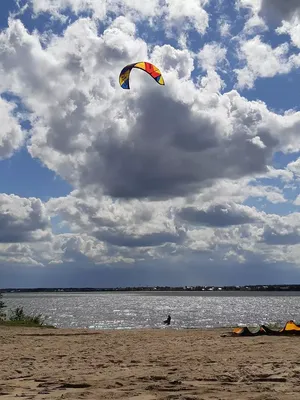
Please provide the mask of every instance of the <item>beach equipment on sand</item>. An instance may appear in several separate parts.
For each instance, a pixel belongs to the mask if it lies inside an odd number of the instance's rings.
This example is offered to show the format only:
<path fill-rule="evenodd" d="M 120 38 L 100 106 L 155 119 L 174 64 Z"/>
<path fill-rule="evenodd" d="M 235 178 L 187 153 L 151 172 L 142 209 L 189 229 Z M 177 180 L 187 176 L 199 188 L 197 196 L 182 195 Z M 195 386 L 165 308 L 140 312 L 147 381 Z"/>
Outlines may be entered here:
<path fill-rule="evenodd" d="M 242 327 L 238 327 L 234 328 L 232 332 L 233 336 L 249 336 L 272 335 L 280 336 L 287 335 L 300 335 L 300 326 L 295 323 L 293 320 L 287 322 L 283 328 L 276 330 L 277 329 L 272 329 L 264 325 L 262 325 L 256 328 L 250 328 L 246 326 Z"/>

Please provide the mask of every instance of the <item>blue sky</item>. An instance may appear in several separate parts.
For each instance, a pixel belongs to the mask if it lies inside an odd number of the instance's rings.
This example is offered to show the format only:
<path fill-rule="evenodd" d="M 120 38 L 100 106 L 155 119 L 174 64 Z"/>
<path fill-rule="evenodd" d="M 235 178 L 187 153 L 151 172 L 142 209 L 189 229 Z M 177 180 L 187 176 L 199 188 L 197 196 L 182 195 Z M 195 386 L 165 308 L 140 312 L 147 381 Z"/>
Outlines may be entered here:
<path fill-rule="evenodd" d="M 54 172 L 44 167 L 40 161 L 33 158 L 29 155 L 26 147 L 19 149 L 11 158 L 1 161 L 0 191 L 5 193 L 12 194 L 16 194 L 22 197 L 37 197 L 44 201 L 52 197 L 58 197 L 67 195 L 72 190 L 71 186 Z M 30 32 L 36 29 L 43 32 L 49 28 L 54 29 L 55 34 L 61 32 L 61 24 L 53 24 L 49 15 L 41 15 L 34 19 L 30 7 L 26 13 L 18 16 Z M 18 12 L 19 8 L 15 1 L 3 2 L 0 5 L 0 30 L 7 28 L 10 15 Z M 25 131 L 30 130 L 30 124 L 23 121 L 22 126 Z M 10 94 L 2 93 L 2 97 L 9 99 L 13 98 Z M 23 103 L 18 99 L 21 105 Z M 21 7 L 23 5 L 20 1 Z"/>
<path fill-rule="evenodd" d="M 26 149 L 22 149 L 11 158 L 1 161 L 1 167 L 2 173 L 0 179 L 1 191 L 10 194 L 16 194 L 22 197 L 37 197 L 46 202 L 50 198 L 64 196 L 70 193 L 72 188 L 68 183 L 58 176 L 52 171 L 43 166 L 40 161 L 32 158 Z"/>
<path fill-rule="evenodd" d="M 287 269 L 298 280 L 297 258 L 300 251 L 299 176 L 300 143 L 297 134 L 299 125 L 300 51 L 293 37 L 293 24 L 289 25 L 289 31 L 280 35 L 267 19 L 263 20 L 254 2 L 246 9 L 242 0 L 224 5 L 211 2 L 203 9 L 197 4 L 196 12 L 190 13 L 196 2 L 189 0 L 189 6 L 178 11 L 175 0 L 159 14 L 155 9 L 138 9 L 131 0 L 120 15 L 120 2 L 105 1 L 107 11 L 93 6 L 86 10 L 84 1 L 72 2 L 66 11 L 62 2 L 32 0 L 28 2 L 1 2 L 0 7 L 0 71 L 2 78 L 0 112 L 3 121 L 2 138 L 0 134 L 0 220 L 7 235 L 0 235 L 0 278 L 9 286 L 34 283 L 35 268 L 48 268 L 58 285 L 62 273 L 67 281 L 73 264 L 78 277 L 92 265 L 91 276 L 106 276 L 108 270 L 116 271 L 107 278 L 112 286 L 119 268 L 154 268 L 155 275 L 144 279 L 158 283 L 166 268 L 175 267 L 184 262 L 187 271 L 178 270 L 174 284 L 193 282 L 196 278 L 206 284 L 214 284 L 213 274 L 202 273 L 193 254 L 200 254 L 203 265 L 215 263 L 216 271 L 231 262 L 233 271 L 223 280 L 244 283 L 247 275 L 240 270 L 260 263 L 268 273 L 260 276 L 260 269 L 253 268 L 253 280 L 267 279 L 272 262 L 276 264 L 279 282 Z M 125 93 L 116 85 L 120 68 L 130 62 L 140 61 L 142 57 L 155 62 L 164 76 L 167 85 L 163 90 L 136 73 L 129 92 Z M 18 279 L 7 272 L 10 266 L 28 277 Z M 279 11 L 279 27 L 285 22 Z M 294 236 L 290 244 L 286 242 L 286 235 Z M 267 238 L 277 236 L 276 245 Z M 206 87 L 198 87 L 199 77 Z M 227 223 L 220 222 L 225 214 Z M 242 240 L 247 230 L 248 240 Z M 134 273 L 130 282 L 135 283 Z M 218 248 L 226 249 L 218 254 Z"/>

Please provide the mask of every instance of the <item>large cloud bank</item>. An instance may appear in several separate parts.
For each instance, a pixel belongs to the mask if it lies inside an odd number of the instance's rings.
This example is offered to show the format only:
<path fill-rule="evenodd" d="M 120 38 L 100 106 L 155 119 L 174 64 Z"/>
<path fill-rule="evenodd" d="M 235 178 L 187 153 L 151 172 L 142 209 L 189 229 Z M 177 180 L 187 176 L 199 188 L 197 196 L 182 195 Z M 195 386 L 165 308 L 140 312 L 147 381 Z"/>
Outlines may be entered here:
<path fill-rule="evenodd" d="M 9 18 L 8 27 L 0 32 L 0 113 L 2 124 L 0 135 L 0 158 L 9 158 L 22 146 L 26 146 L 29 154 L 72 185 L 74 189 L 67 197 L 53 198 L 44 203 L 35 198 L 23 198 L 10 194 L 0 194 L 0 255 L 3 265 L 44 267 L 72 265 L 107 267 L 137 265 L 141 263 L 170 266 L 199 260 L 203 263 L 260 264 L 276 263 L 297 265 L 300 249 L 300 214 L 295 209 L 287 215 L 264 211 L 248 204 L 249 199 L 268 201 L 275 206 L 292 202 L 285 196 L 284 188 L 297 183 L 300 176 L 297 159 L 282 169 L 273 169 L 273 157 L 276 152 L 300 152 L 300 112 L 293 109 L 278 113 L 261 100 L 250 101 L 238 91 L 254 87 L 257 79 L 271 79 L 278 75 L 286 75 L 300 67 L 300 55 L 291 51 L 291 44 L 297 45 L 295 21 L 299 18 L 299 5 L 295 2 L 274 2 L 272 16 L 268 1 L 237 0 L 238 9 L 249 9 L 242 33 L 235 41 L 237 63 L 230 65 L 225 45 L 230 43 L 230 24 L 220 30 L 220 39 L 229 36 L 227 44 L 213 40 L 197 51 L 188 44 L 188 34 L 192 31 L 201 37 L 209 30 L 211 18 L 208 1 L 175 1 L 166 1 L 160 13 L 155 0 L 142 7 L 135 1 L 114 2 L 32 0 L 28 6 L 37 18 L 41 12 L 66 25 L 61 33 L 29 31 L 19 17 Z M 147 75 L 138 70 L 131 73 L 131 91 L 124 91 L 118 85 L 118 74 L 126 63 L 144 59 L 154 63 L 163 71 L 166 86 L 159 86 Z M 156 26 L 177 44 L 151 42 L 139 29 L 141 21 L 147 21 L 149 31 Z M 276 30 L 277 34 L 288 33 L 292 41 L 276 46 L 269 45 L 255 28 Z M 235 77 L 235 86 L 227 90 L 223 76 L 224 71 Z M 259 183 L 261 178 L 277 181 L 281 186 Z M 67 21 L 67 10 L 73 12 L 74 22 Z M 26 130 L 23 125 L 24 120 L 30 120 L 30 128 Z M 81 15 L 88 10 L 92 16 Z M 296 198 L 293 207 L 300 203 Z M 17 112 L 20 101 L 22 110 Z"/>

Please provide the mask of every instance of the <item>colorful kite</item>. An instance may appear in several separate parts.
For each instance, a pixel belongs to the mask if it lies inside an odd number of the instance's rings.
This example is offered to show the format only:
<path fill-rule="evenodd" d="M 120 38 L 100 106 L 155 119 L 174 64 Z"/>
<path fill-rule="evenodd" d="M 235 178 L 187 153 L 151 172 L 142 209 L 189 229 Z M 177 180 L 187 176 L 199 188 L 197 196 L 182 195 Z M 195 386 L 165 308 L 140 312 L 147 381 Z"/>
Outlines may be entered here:
<path fill-rule="evenodd" d="M 160 71 L 157 67 L 150 63 L 146 62 L 139 62 L 137 63 L 129 64 L 123 68 L 119 76 L 119 80 L 120 86 L 124 89 L 130 89 L 129 82 L 129 77 L 132 69 L 135 68 L 143 70 L 149 74 L 157 83 L 161 85 L 165 85 L 165 84 L 164 80 Z"/>

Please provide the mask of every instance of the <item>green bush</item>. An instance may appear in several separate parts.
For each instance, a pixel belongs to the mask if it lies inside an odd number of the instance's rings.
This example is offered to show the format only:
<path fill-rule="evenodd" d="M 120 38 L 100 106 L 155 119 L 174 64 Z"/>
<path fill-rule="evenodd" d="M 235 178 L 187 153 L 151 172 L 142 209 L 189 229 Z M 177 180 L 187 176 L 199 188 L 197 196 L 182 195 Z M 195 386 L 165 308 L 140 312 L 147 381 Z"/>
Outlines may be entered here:
<path fill-rule="evenodd" d="M 3 300 L 2 301 L 3 296 L 1 292 L 0 293 L 0 320 L 4 320 L 6 318 L 6 314 L 4 310 L 6 307 L 6 306 Z"/>
<path fill-rule="evenodd" d="M 35 315 L 28 315 L 24 313 L 23 307 L 17 307 L 17 308 L 13 310 L 9 316 L 9 321 L 27 323 L 31 325 L 43 326 L 45 322 L 41 314 Z"/>
<path fill-rule="evenodd" d="M 22 326 L 26 326 L 50 328 L 54 328 L 54 326 L 45 324 L 45 318 L 43 318 L 42 314 L 32 315 L 25 314 L 23 307 L 18 307 L 13 310 L 9 310 L 8 314 L 4 312 L 6 305 L 2 299 L 4 297 L 0 291 L 0 321 L 1 325 L 15 326 L 19 325 Z"/>
<path fill-rule="evenodd" d="M 49 327 L 54 328 L 54 326 L 49 325 L 45 324 L 45 318 L 41 314 L 35 315 L 29 315 L 24 313 L 23 307 L 18 307 L 13 310 L 10 310 L 7 315 L 4 311 L 4 308 L 6 308 L 6 304 L 1 300 L 3 296 L 0 292 L 0 324 L 8 326 L 16 326 L 39 327 Z"/>

